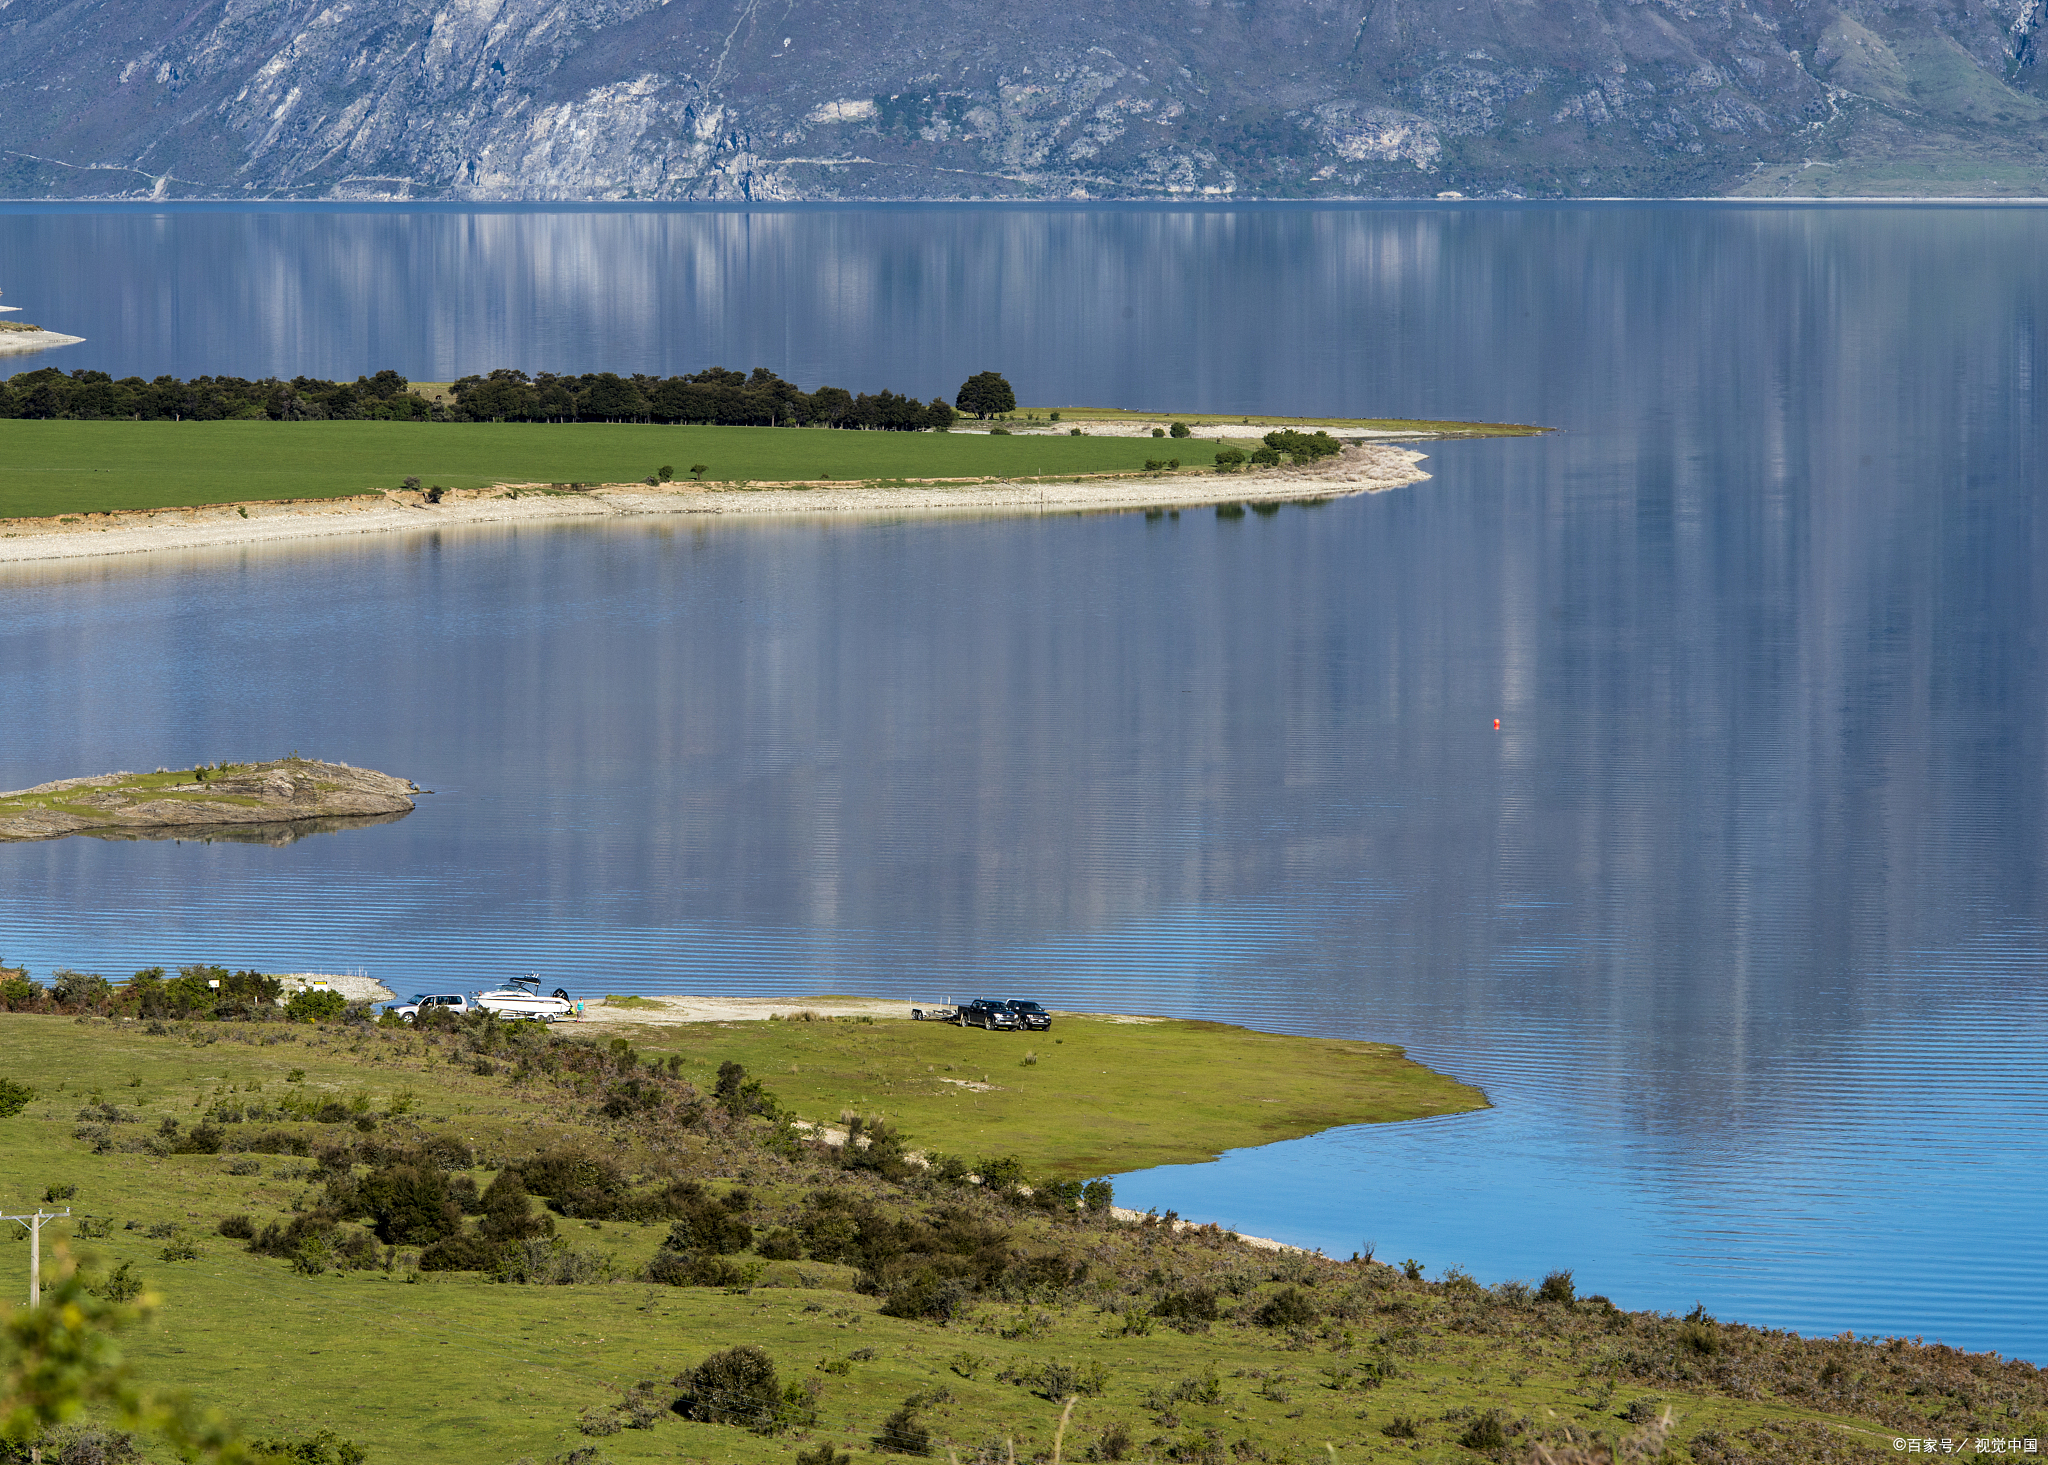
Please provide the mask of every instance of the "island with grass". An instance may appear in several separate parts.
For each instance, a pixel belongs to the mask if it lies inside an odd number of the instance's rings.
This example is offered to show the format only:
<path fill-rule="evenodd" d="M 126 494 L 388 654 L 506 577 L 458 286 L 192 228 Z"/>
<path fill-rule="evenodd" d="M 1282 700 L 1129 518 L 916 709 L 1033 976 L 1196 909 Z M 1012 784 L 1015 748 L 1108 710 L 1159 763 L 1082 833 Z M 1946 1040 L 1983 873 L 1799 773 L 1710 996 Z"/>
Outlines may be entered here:
<path fill-rule="evenodd" d="M 1106 408 L 1015 409 L 1013 395 L 959 394 L 975 411 L 823 386 L 808 394 L 764 371 L 658 379 L 599 373 L 571 379 L 500 372 L 450 383 L 412 383 L 390 371 L 354 382 L 114 381 L 101 373 L 43 370 L 0 381 L 0 563 L 299 538 L 556 519 L 697 515 L 943 512 L 1053 512 L 1306 501 L 1383 491 L 1425 480 L 1415 444 L 1452 438 L 1534 434 L 1542 429 L 1512 424 L 1131 411 Z"/>
<path fill-rule="evenodd" d="M 220 763 L 142 774 L 122 772 L 62 779 L 0 794 L 0 842 L 55 839 L 78 833 L 108 837 L 175 837 L 210 830 L 266 836 L 276 832 L 288 837 L 295 826 L 345 827 L 335 821 L 379 821 L 411 812 L 418 789 L 412 782 L 380 772 L 292 756 L 266 762 Z"/>

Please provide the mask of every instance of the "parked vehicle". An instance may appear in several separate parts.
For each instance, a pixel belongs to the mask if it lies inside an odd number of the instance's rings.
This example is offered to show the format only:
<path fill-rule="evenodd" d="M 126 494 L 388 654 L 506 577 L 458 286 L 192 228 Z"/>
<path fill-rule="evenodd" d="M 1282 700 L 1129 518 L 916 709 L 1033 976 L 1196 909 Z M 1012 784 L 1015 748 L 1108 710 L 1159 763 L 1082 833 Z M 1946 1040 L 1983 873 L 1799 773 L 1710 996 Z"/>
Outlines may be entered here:
<path fill-rule="evenodd" d="M 413 1021 L 421 1009 L 439 1007 L 460 1016 L 475 1009 L 463 994 L 416 994 L 403 1003 L 387 1006 L 385 1011 L 398 1016 L 407 1021 Z"/>
<path fill-rule="evenodd" d="M 551 995 L 542 993 L 538 974 L 509 979 L 504 987 L 479 994 L 476 999 L 476 1006 L 504 1018 L 550 1021 L 574 1014 L 576 1008 L 565 989 L 557 988 Z"/>
<path fill-rule="evenodd" d="M 1048 1031 L 1052 1024 L 1052 1016 L 1035 1001 L 1012 999 L 1005 1004 L 1015 1017 L 1020 1028 L 1029 1031 Z"/>
<path fill-rule="evenodd" d="M 957 1010 L 951 1007 L 912 1007 L 911 1012 L 914 1021 L 956 1022 L 958 1018 Z"/>
<path fill-rule="evenodd" d="M 994 999 L 977 999 L 959 1007 L 954 1019 L 962 1026 L 977 1026 L 987 1030 L 1015 1030 L 1018 1026 L 1018 1020 L 1005 1001 Z"/>

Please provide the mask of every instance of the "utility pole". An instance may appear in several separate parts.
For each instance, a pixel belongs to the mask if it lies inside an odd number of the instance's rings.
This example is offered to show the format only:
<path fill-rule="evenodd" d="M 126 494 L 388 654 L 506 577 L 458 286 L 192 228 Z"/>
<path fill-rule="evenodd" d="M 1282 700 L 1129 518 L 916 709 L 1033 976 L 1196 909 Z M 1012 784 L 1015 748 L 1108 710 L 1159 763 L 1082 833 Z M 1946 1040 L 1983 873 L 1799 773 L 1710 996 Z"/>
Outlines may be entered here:
<path fill-rule="evenodd" d="M 31 1215 L 0 1215 L 0 1221 L 12 1221 L 23 1225 L 28 1230 L 31 1241 L 31 1263 L 29 1277 L 29 1307 L 40 1305 L 40 1231 L 46 1221 L 70 1217 L 71 1212 L 68 1206 L 61 1213 L 45 1213 L 39 1209 Z"/>

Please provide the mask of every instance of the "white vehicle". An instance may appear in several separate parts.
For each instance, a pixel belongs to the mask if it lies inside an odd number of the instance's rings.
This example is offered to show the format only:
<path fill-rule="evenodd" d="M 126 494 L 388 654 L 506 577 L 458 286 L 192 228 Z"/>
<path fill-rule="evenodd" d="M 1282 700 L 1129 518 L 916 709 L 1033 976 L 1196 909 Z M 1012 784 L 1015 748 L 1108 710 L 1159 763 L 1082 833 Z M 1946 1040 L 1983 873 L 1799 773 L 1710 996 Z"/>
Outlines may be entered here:
<path fill-rule="evenodd" d="M 558 988 L 550 995 L 541 993 L 541 978 L 536 975 L 510 979 L 504 987 L 477 994 L 475 1006 L 503 1018 L 517 1018 L 550 1021 L 575 1014 L 576 1006 L 564 989 Z"/>
<path fill-rule="evenodd" d="M 473 1006 L 463 994 L 415 994 L 407 1002 L 386 1007 L 386 1011 L 411 1022 L 423 1008 L 440 1007 L 459 1016 L 473 1010 Z"/>

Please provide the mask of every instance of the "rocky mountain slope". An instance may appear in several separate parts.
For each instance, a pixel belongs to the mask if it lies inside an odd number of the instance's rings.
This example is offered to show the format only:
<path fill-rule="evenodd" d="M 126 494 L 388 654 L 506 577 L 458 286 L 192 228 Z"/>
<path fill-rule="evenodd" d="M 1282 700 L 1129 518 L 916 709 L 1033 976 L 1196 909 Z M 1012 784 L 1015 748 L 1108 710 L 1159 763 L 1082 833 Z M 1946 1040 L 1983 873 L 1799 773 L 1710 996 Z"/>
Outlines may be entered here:
<path fill-rule="evenodd" d="M 2048 193 L 2039 41 L 2047 0 L 1855 0 L 1079 0 L 1067 5 L 847 0 L 40 0 L 0 0 L 13 77 L 0 92 L 0 194 L 16 196 L 638 200 L 1693 195 L 1731 193 Z"/>

